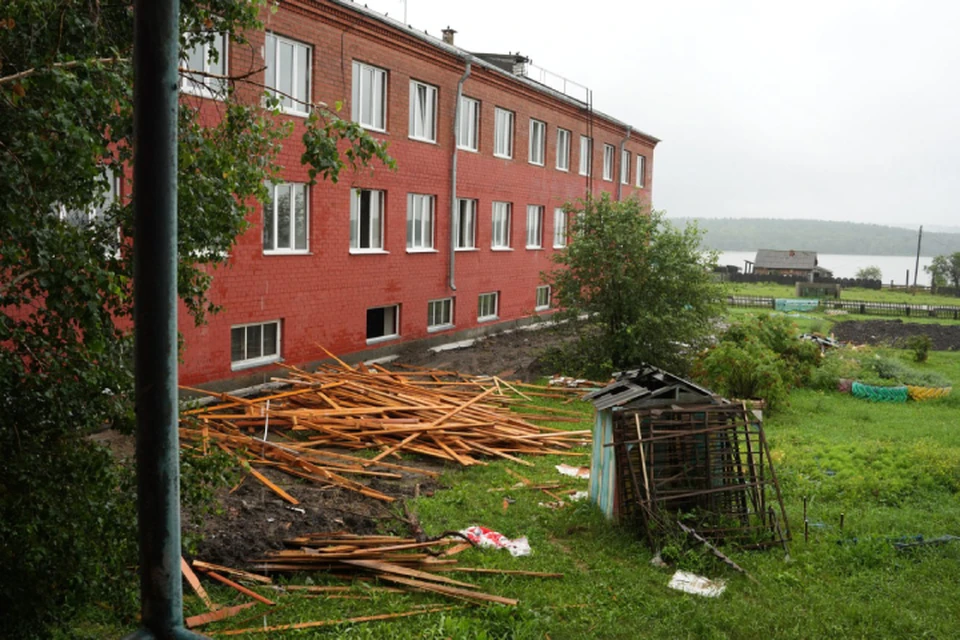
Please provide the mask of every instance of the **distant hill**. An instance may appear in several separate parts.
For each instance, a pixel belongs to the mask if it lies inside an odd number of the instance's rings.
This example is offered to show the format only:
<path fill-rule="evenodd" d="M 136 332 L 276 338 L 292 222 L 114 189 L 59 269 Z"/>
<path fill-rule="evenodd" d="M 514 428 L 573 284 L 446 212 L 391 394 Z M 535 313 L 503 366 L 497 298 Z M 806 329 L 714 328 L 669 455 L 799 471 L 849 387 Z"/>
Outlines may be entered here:
<path fill-rule="evenodd" d="M 808 250 L 826 254 L 874 255 L 917 255 L 917 233 L 908 229 L 878 225 L 827 221 L 762 219 L 746 218 L 728 219 L 695 219 L 699 227 L 705 231 L 705 244 L 708 248 L 723 251 L 755 251 L 759 249 Z M 921 255 L 933 256 L 960 251 L 960 233 L 937 233 L 924 230 Z M 681 227 L 691 219 L 670 217 L 670 222 Z"/>

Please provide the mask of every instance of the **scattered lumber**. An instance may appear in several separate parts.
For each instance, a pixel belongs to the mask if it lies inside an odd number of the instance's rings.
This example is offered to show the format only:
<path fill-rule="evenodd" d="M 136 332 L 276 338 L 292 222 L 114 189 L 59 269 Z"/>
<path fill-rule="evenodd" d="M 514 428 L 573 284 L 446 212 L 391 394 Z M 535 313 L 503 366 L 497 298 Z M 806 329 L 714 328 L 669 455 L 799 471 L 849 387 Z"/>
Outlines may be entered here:
<path fill-rule="evenodd" d="M 570 431 L 535 423 L 580 421 L 579 412 L 536 405 L 532 396 L 574 397 L 578 389 L 541 387 L 494 377 L 469 376 L 455 372 L 402 366 L 392 371 L 378 365 L 350 367 L 330 354 L 337 361 L 311 372 L 286 365 L 285 387 L 258 398 L 242 398 L 223 393 L 203 392 L 219 401 L 182 412 L 180 424 L 181 444 L 204 452 L 217 448 L 235 457 L 248 473 L 289 504 L 299 505 L 297 497 L 278 484 L 273 471 L 326 486 L 334 486 L 389 503 L 395 499 L 358 481 L 364 477 L 401 478 L 404 473 L 436 477 L 436 473 L 396 463 L 401 454 L 408 453 L 466 466 L 485 465 L 490 457 L 531 465 L 518 455 L 567 455 L 572 447 L 582 444 L 589 431 Z M 353 454 L 367 451 L 376 452 L 372 457 Z"/>
<path fill-rule="evenodd" d="M 457 608 L 452 606 L 440 606 L 436 607 L 416 609 L 410 611 L 339 619 L 335 620 L 316 621 L 291 624 L 277 625 L 266 627 L 255 627 L 214 632 L 209 632 L 213 635 L 222 635 L 226 636 L 259 633 L 271 633 L 279 631 L 296 630 L 343 624 L 352 624 L 364 622 L 383 620 L 447 611 Z"/>
<path fill-rule="evenodd" d="M 224 608 L 203 614 L 189 617 L 185 619 L 185 625 L 189 628 L 194 628 L 226 619 L 232 617 L 249 608 L 255 606 L 258 602 L 249 602 L 238 605 Z"/>

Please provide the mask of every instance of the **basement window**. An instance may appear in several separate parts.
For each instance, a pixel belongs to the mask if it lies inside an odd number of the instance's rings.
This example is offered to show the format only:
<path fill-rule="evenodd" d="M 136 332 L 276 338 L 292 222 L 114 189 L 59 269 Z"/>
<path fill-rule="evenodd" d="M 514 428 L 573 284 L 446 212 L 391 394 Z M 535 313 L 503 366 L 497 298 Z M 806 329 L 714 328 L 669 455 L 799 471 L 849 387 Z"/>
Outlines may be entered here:
<path fill-rule="evenodd" d="M 252 367 L 279 361 L 281 340 L 280 321 L 240 325 L 231 327 L 231 369 L 236 370 Z"/>
<path fill-rule="evenodd" d="M 453 326 L 453 297 L 443 299 L 428 301 L 428 318 L 427 325 L 428 331 L 437 331 L 449 328 Z"/>
<path fill-rule="evenodd" d="M 541 311 L 549 309 L 551 305 L 551 289 L 549 285 L 545 285 L 536 287 L 536 302 L 535 311 Z"/>
<path fill-rule="evenodd" d="M 386 306 L 367 309 L 366 316 L 366 340 L 368 344 L 389 340 L 399 336 L 399 305 Z"/>
<path fill-rule="evenodd" d="M 499 291 L 480 294 L 478 298 L 478 322 L 490 321 L 498 319 L 499 295 Z"/>

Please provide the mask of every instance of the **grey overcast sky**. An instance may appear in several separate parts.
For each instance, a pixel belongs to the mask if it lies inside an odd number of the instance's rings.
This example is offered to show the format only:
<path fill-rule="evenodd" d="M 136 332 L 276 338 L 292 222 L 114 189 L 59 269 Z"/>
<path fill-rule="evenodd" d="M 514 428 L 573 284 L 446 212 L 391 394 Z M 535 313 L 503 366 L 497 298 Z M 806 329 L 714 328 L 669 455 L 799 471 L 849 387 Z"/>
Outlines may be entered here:
<path fill-rule="evenodd" d="M 455 44 L 470 51 L 523 53 L 539 66 L 591 87 L 595 107 L 663 140 L 654 153 L 654 206 L 674 216 L 806 218 L 899 225 L 960 225 L 960 0 L 809 0 L 805 2 L 725 0 L 482 1 L 408 0 L 406 22 L 437 37 L 447 24 L 458 30 Z M 403 0 L 364 0 L 370 8 L 403 19 Z"/>

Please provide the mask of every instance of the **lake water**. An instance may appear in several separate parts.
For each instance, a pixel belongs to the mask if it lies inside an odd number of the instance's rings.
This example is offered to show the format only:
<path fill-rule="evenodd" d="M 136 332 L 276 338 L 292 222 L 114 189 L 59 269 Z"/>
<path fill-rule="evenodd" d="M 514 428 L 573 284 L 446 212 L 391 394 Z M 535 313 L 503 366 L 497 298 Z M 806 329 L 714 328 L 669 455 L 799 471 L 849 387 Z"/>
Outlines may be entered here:
<path fill-rule="evenodd" d="M 906 271 L 910 270 L 910 284 L 913 284 L 916 256 L 880 256 L 858 255 L 818 254 L 818 266 L 831 270 L 836 278 L 853 278 L 859 269 L 870 266 L 880 267 L 884 284 L 889 284 L 892 279 L 896 285 L 904 285 L 906 280 Z M 720 253 L 717 264 L 738 266 L 743 271 L 745 260 L 754 261 L 757 252 L 727 251 Z M 920 272 L 917 278 L 917 285 L 930 285 L 930 278 L 923 268 L 932 263 L 932 258 L 920 256 Z"/>

